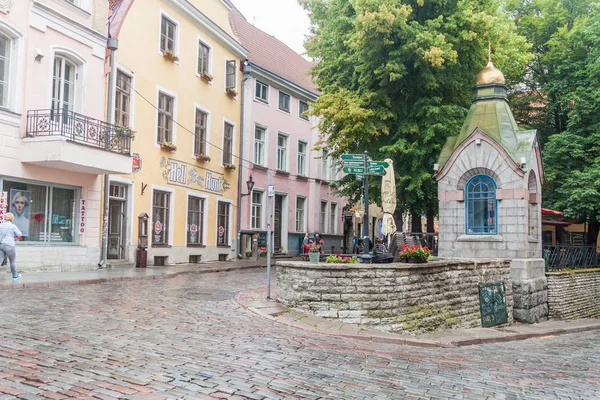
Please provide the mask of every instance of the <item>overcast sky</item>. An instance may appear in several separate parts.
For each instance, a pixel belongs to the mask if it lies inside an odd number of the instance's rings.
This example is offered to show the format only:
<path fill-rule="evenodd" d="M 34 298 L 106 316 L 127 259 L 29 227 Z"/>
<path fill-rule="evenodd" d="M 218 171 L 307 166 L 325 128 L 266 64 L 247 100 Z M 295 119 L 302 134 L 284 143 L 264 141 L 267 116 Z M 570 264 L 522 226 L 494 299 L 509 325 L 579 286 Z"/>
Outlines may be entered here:
<path fill-rule="evenodd" d="M 248 22 L 252 23 L 258 28 L 274 36 L 283 42 L 299 54 L 306 53 L 303 44 L 304 40 L 310 25 L 308 17 L 305 11 L 297 2 L 297 0 L 231 0 L 242 13 Z"/>

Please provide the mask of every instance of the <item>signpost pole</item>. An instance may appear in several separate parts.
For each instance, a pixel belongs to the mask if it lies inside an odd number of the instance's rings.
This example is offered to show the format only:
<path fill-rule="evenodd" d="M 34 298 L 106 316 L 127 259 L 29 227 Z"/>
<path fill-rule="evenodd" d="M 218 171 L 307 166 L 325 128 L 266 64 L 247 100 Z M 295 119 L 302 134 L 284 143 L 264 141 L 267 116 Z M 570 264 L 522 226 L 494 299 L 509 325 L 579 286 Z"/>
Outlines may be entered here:
<path fill-rule="evenodd" d="M 270 299 L 271 270 L 271 216 L 270 209 L 271 199 L 269 191 L 271 184 L 271 171 L 269 170 L 267 171 L 268 179 L 268 183 L 267 190 L 268 188 L 267 199 L 267 259 L 267 293 L 266 298 Z"/>
<path fill-rule="evenodd" d="M 365 170 L 364 179 L 364 207 L 365 211 L 364 215 L 363 232 L 363 254 L 362 258 L 367 262 L 370 262 L 369 235 L 369 215 L 368 208 L 369 204 L 368 181 L 368 174 L 366 173 L 368 168 L 368 153 L 366 150 L 364 153 L 364 166 Z"/>

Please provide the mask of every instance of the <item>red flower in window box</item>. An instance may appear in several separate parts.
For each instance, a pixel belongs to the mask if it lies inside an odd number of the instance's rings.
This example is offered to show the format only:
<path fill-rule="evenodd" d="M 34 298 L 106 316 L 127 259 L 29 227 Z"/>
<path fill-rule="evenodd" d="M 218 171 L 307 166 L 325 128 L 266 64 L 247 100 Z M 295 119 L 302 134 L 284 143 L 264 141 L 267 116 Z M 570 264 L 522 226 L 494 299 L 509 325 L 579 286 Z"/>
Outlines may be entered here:
<path fill-rule="evenodd" d="M 223 168 L 224 166 L 224 169 L 228 170 L 233 171 L 237 168 L 236 167 L 234 164 L 228 163 L 224 163 Z"/>
<path fill-rule="evenodd" d="M 212 81 L 214 77 L 211 75 L 207 73 L 200 73 L 200 75 L 201 79 L 207 82 L 211 82 Z"/>
<path fill-rule="evenodd" d="M 170 50 L 163 51 L 163 57 L 174 62 L 179 60 L 178 56 L 176 56 L 171 50 Z"/>
<path fill-rule="evenodd" d="M 196 156 L 196 160 L 208 163 L 211 161 L 210 157 L 206 155 L 201 154 L 197 154 Z"/>
<path fill-rule="evenodd" d="M 238 93 L 236 89 L 232 87 L 228 87 L 226 90 L 227 95 L 229 95 L 231 97 L 236 97 Z"/>
<path fill-rule="evenodd" d="M 165 141 L 161 143 L 160 144 L 161 149 L 170 151 L 172 152 L 176 150 L 177 148 L 175 144 L 167 141 Z"/>

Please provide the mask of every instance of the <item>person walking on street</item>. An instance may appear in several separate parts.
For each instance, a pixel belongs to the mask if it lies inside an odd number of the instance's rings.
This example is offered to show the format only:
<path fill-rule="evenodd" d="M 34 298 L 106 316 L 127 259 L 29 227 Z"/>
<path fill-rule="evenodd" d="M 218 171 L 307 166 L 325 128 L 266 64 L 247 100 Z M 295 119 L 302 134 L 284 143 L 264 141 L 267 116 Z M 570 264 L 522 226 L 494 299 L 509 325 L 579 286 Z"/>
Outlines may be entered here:
<path fill-rule="evenodd" d="M 14 219 L 14 214 L 10 213 L 6 213 L 4 216 L 4 222 L 0 224 L 0 259 L 4 258 L 5 254 L 8 257 L 13 279 L 14 280 L 21 278 L 21 274 L 18 274 L 16 270 L 16 247 L 15 240 L 18 240 L 22 235 L 22 234 L 18 227 L 13 223 Z"/>
<path fill-rule="evenodd" d="M 309 235 L 310 234 L 306 233 L 303 240 L 303 252 L 304 254 L 308 254 L 309 250 L 309 246 L 310 242 Z"/>

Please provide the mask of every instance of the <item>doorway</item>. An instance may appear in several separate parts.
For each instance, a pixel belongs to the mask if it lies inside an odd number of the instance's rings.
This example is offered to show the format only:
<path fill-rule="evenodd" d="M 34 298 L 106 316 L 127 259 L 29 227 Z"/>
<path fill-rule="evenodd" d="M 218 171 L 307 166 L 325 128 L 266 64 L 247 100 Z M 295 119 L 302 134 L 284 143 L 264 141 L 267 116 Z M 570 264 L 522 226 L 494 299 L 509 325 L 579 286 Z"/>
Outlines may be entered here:
<path fill-rule="evenodd" d="M 108 250 L 107 259 L 124 259 L 125 257 L 126 208 L 126 187 L 122 185 L 110 184 L 109 211 L 108 240 Z"/>
<path fill-rule="evenodd" d="M 274 251 L 278 252 L 281 251 L 282 235 L 282 212 L 283 196 L 279 195 L 275 195 L 274 219 Z"/>

